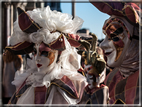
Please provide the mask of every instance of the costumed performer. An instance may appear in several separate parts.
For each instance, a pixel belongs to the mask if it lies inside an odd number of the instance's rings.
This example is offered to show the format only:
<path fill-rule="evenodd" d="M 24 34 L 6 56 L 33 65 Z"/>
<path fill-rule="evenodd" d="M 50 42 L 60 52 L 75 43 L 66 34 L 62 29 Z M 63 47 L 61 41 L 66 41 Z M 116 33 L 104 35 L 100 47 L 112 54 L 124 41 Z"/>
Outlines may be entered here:
<path fill-rule="evenodd" d="M 104 50 L 104 54 L 106 58 L 107 66 L 108 66 L 113 69 L 107 76 L 105 80 L 105 84 L 109 87 L 109 95 L 110 97 L 109 104 L 140 104 L 140 100 L 139 102 L 140 96 L 139 91 L 141 87 L 139 83 L 139 53 L 142 53 L 139 49 L 139 32 L 139 25 L 141 25 L 140 20 L 141 9 L 134 3 L 128 2 L 130 3 L 120 2 L 93 2 L 91 3 L 101 11 L 110 15 L 110 18 L 106 20 L 103 27 L 103 31 L 106 36 L 102 43 L 101 42 L 100 47 Z M 109 10 L 111 11 L 106 11 Z"/>
<path fill-rule="evenodd" d="M 28 65 L 28 69 L 27 69 L 21 73 L 19 72 L 15 75 L 15 79 L 12 83 L 17 87 L 17 90 L 11 99 L 10 98 L 9 104 L 77 104 L 81 100 L 84 88 L 87 85 L 86 78 L 77 72 L 80 67 L 80 62 L 81 56 L 77 52 L 76 47 L 80 46 L 77 40 L 79 40 L 79 36 L 75 34 L 77 30 L 79 30 L 83 22 L 82 18 L 76 17 L 73 20 L 71 15 L 55 11 L 51 11 L 49 5 L 45 8 L 38 8 L 31 11 L 25 11 L 18 7 L 18 13 L 19 15 L 17 20 L 14 24 L 14 31 L 11 37 L 10 42 L 10 46 L 7 46 L 5 49 L 16 54 L 27 54 L 32 53 L 32 57 L 28 60 L 33 63 L 31 67 L 29 62 Z"/>
<path fill-rule="evenodd" d="M 84 93 L 82 99 L 79 103 L 80 104 L 87 104 L 87 107 L 89 103 L 90 105 L 95 104 L 103 104 L 103 105 L 108 103 L 109 97 L 109 91 L 108 87 L 103 84 L 100 84 L 104 82 L 106 75 L 106 63 L 104 59 L 103 52 L 101 48 L 97 46 L 97 42 L 98 40 L 96 35 L 92 33 L 89 35 L 93 36 L 92 40 L 91 41 L 91 45 L 88 41 L 82 40 L 80 40 L 80 43 L 87 49 L 85 50 L 79 50 L 78 53 L 83 57 L 85 61 L 84 60 L 85 65 L 84 70 L 87 80 L 88 84 L 85 88 Z"/>

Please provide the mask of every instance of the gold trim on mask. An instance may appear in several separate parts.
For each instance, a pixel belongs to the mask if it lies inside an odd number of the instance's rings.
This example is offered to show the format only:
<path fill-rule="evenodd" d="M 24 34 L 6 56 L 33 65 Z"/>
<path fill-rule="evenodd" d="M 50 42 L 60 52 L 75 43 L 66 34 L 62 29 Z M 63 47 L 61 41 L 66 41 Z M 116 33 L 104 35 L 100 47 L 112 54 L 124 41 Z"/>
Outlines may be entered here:
<path fill-rule="evenodd" d="M 115 46 L 117 53 L 116 58 L 115 58 L 115 63 L 119 58 L 122 53 L 124 47 L 121 48 L 121 47 L 116 46 L 115 43 L 114 46 Z M 124 36 L 124 33 L 121 33 L 121 34 L 117 35 L 117 37 L 119 37 L 120 40 L 123 40 L 125 36 Z M 124 45 L 126 45 L 124 44 Z M 124 43 L 124 42 L 123 42 Z"/>
<path fill-rule="evenodd" d="M 50 59 L 50 62 L 48 66 L 49 66 L 54 62 L 55 58 L 55 51 L 49 51 L 49 53 L 47 57 Z"/>
<path fill-rule="evenodd" d="M 115 60 L 115 63 L 119 58 L 122 53 L 123 49 L 124 48 L 117 47 L 115 44 L 115 46 L 117 53 Z"/>
<path fill-rule="evenodd" d="M 123 22 L 122 23 L 121 19 L 117 18 L 111 18 L 111 19 L 107 21 L 103 27 L 103 32 L 106 36 L 107 35 L 106 31 L 111 24 L 112 26 L 112 23 L 116 22 L 120 24 L 124 29 L 124 31 L 125 29 L 129 36 L 130 34 L 127 28 Z"/>

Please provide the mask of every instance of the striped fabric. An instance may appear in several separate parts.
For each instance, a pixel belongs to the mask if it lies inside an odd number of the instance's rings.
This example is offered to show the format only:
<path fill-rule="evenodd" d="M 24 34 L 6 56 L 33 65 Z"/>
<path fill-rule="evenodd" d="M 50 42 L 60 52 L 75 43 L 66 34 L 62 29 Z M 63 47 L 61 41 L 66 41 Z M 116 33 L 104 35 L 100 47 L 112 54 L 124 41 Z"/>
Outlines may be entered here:
<path fill-rule="evenodd" d="M 48 98 L 48 97 L 53 85 L 54 85 L 65 91 L 65 93 L 71 97 L 76 99 L 79 98 L 80 95 L 77 93 L 77 89 L 76 88 L 72 82 L 67 76 L 64 76 L 60 79 L 56 79 L 52 81 L 50 87 L 46 88 L 45 86 L 41 87 L 35 87 L 34 91 L 35 93 L 34 103 L 37 104 L 45 104 L 45 103 Z M 8 104 L 16 104 L 18 100 L 18 98 L 32 85 L 27 85 L 25 84 L 26 82 L 25 83 L 26 79 L 23 84 L 21 86 L 18 91 L 14 93 L 14 94 L 11 98 Z"/>
<path fill-rule="evenodd" d="M 110 99 L 109 103 L 112 104 L 139 104 L 139 71 L 137 71 L 133 74 L 126 78 L 123 78 L 120 73 L 119 71 L 115 70 L 111 72 L 106 79 L 105 84 L 106 82 L 106 84 L 109 88 Z"/>
<path fill-rule="evenodd" d="M 26 81 L 25 83 L 26 79 L 21 86 L 18 90 L 18 91 L 15 92 L 9 101 L 8 104 L 16 104 L 16 102 L 17 102 L 19 97 L 31 86 L 29 85 L 24 84 L 26 83 Z"/>
<path fill-rule="evenodd" d="M 19 25 L 19 26 L 23 32 L 30 33 L 36 32 L 38 30 L 42 28 L 32 19 L 30 17 L 26 12 L 19 7 L 17 7 L 18 13 L 18 17 L 19 21 L 18 19 Z"/>

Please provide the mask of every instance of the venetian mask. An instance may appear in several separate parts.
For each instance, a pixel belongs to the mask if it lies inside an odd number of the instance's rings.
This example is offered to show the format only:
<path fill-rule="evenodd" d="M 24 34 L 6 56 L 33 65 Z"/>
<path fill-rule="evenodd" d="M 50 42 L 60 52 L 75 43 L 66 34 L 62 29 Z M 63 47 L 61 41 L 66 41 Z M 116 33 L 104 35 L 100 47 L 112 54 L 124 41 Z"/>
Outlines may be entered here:
<path fill-rule="evenodd" d="M 88 84 L 88 87 L 91 89 L 95 87 L 96 87 L 96 76 L 92 73 L 90 73 L 90 70 L 92 70 L 92 65 L 86 65 L 85 68 L 86 76 Z"/>
<path fill-rule="evenodd" d="M 125 53 L 130 43 L 130 39 L 127 37 L 131 37 L 128 35 L 130 35 L 127 29 L 121 20 L 120 20 L 116 18 L 112 18 L 111 20 L 107 21 L 107 22 L 104 26 L 103 28 L 104 32 L 104 33 L 106 36 L 104 40 L 100 45 L 100 47 L 104 50 L 104 54 L 106 58 L 107 65 L 110 67 L 115 67 L 121 65 L 121 64 L 123 60 L 124 55 L 125 57 Z"/>
<path fill-rule="evenodd" d="M 91 33 L 92 37 L 93 37 L 91 41 L 91 44 L 88 42 L 84 40 L 80 40 L 79 42 L 85 47 L 85 50 L 79 50 L 78 52 L 82 57 L 83 59 L 84 57 L 85 68 L 84 66 L 85 71 L 88 84 L 88 87 L 91 89 L 95 87 L 99 87 L 100 83 L 104 81 L 104 75 L 100 78 L 104 72 L 105 70 L 105 66 L 106 64 L 103 57 L 103 53 L 101 48 L 97 47 L 97 37 L 96 35 Z M 101 78 L 103 78 L 102 80 Z"/>
<path fill-rule="evenodd" d="M 52 64 L 55 59 L 55 50 L 53 50 L 47 47 L 47 45 L 46 47 L 44 43 L 39 44 L 41 45 L 37 44 L 35 45 L 34 52 L 33 53 L 35 58 L 36 64 L 38 68 L 38 72 L 45 72 L 50 65 Z"/>

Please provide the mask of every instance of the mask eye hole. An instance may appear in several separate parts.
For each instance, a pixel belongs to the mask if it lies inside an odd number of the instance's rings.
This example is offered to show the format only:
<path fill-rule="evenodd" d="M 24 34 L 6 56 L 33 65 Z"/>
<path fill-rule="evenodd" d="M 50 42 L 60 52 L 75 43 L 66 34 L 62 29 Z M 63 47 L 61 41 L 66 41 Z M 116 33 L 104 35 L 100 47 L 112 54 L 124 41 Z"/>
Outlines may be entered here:
<path fill-rule="evenodd" d="M 35 55 L 37 54 L 37 52 L 36 48 L 34 48 L 32 54 Z"/>
<path fill-rule="evenodd" d="M 94 77 L 92 76 L 94 75 L 90 75 L 88 76 L 90 80 L 91 78 L 93 80 Z"/>
<path fill-rule="evenodd" d="M 121 27 L 117 29 L 114 33 L 117 35 L 121 34 L 123 32 L 123 28 Z"/>
<path fill-rule="evenodd" d="M 109 35 L 111 36 L 110 37 L 112 38 L 118 35 L 115 34 L 113 33 Z"/>
<path fill-rule="evenodd" d="M 41 56 L 48 57 L 49 53 L 48 51 L 42 51 L 41 54 Z"/>
<path fill-rule="evenodd" d="M 122 33 L 123 33 L 123 28 L 121 27 L 119 28 L 114 32 L 111 34 L 110 33 L 111 41 L 112 39 L 115 43 L 116 42 L 120 40 L 118 36 L 116 36 Z"/>
<path fill-rule="evenodd" d="M 114 37 L 111 39 L 115 42 L 119 41 L 119 37 Z"/>
<path fill-rule="evenodd" d="M 33 59 L 29 56 L 31 55 L 26 54 L 26 58 L 31 59 L 31 60 Z"/>
<path fill-rule="evenodd" d="M 112 33 L 111 35 L 110 33 L 111 39 L 112 40 L 115 42 L 119 41 L 120 40 L 118 36 L 116 34 Z"/>

